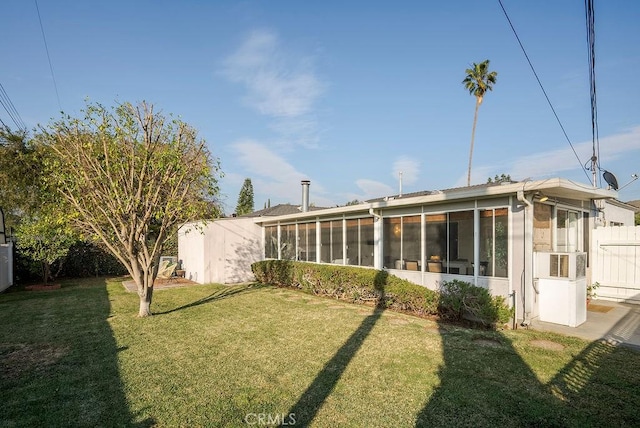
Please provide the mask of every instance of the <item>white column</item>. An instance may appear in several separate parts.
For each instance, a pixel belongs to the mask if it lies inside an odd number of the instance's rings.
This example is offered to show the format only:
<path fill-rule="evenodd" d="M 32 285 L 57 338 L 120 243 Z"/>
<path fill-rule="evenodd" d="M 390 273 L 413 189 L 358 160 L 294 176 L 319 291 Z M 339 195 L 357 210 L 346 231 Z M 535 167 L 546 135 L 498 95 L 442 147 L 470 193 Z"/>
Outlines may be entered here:
<path fill-rule="evenodd" d="M 475 201 L 474 216 L 474 240 L 473 244 L 474 248 L 473 273 L 474 281 L 474 285 L 478 285 L 478 278 L 480 271 L 480 215 L 479 210 L 477 207 L 477 201 Z"/>

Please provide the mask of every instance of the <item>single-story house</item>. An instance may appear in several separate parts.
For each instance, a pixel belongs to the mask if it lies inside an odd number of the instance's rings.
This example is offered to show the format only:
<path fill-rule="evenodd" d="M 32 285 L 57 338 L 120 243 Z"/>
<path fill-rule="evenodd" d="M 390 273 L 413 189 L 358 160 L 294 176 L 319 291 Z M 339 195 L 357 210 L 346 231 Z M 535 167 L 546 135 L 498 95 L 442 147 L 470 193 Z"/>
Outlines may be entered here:
<path fill-rule="evenodd" d="M 460 279 L 488 289 L 495 295 L 503 296 L 514 305 L 517 322 L 526 324 L 535 318 L 576 327 L 586 320 L 586 288 L 590 278 L 590 262 L 589 255 L 591 231 L 607 220 L 602 205 L 616 199 L 617 192 L 593 187 L 560 178 L 543 180 L 486 184 L 466 187 L 389 196 L 355 205 L 309 210 L 309 181 L 303 181 L 302 206 L 290 206 L 289 211 L 258 211 L 252 215 L 184 225 L 179 231 L 179 256 L 188 277 L 198 282 L 234 282 L 252 280 L 250 265 L 255 261 L 272 258 L 383 269 L 417 284 L 434 289 L 443 281 Z"/>
<path fill-rule="evenodd" d="M 597 226 L 633 226 L 635 221 L 635 213 L 638 209 L 634 205 L 620 201 L 616 199 L 610 199 L 602 201 L 602 210 L 604 214 L 601 218 L 600 224 Z"/>

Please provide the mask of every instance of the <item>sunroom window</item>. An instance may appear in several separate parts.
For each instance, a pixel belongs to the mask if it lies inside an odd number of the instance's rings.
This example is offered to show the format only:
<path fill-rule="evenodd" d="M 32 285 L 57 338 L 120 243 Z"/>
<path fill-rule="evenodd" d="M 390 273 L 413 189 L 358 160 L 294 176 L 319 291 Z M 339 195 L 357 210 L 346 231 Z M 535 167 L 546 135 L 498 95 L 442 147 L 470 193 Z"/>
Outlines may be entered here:
<path fill-rule="evenodd" d="M 386 268 L 396 269 L 419 270 L 420 262 L 421 244 L 420 216 L 405 216 L 403 217 L 385 218 L 383 223 L 384 227 L 383 237 L 384 241 L 384 256 Z"/>
<path fill-rule="evenodd" d="M 298 225 L 298 260 L 305 261 L 316 262 L 316 224 L 315 223 L 303 223 Z"/>
<path fill-rule="evenodd" d="M 269 258 L 278 259 L 278 226 L 268 226 L 264 229 L 265 231 L 265 238 L 264 242 L 265 248 L 265 258 Z"/>
<path fill-rule="evenodd" d="M 361 219 L 346 220 L 346 236 L 347 234 L 346 249 L 347 253 L 346 264 L 364 266 L 374 266 L 374 237 L 373 218 L 363 218 Z"/>
<path fill-rule="evenodd" d="M 496 209 L 480 210 L 480 275 L 484 276 L 507 277 L 508 271 L 508 210 L 505 208 Z"/>

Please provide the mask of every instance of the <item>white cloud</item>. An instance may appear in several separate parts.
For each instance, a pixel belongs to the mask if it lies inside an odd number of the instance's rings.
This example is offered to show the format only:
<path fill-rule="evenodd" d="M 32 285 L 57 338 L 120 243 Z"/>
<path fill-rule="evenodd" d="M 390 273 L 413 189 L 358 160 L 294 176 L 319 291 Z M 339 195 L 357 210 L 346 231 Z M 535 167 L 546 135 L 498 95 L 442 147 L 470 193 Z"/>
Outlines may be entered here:
<path fill-rule="evenodd" d="M 259 176 L 272 179 L 276 179 L 280 181 L 288 181 L 295 180 L 299 181 L 305 178 L 304 174 L 298 171 L 280 156 L 268 149 L 265 145 L 253 140 L 244 140 L 236 142 L 232 145 L 236 150 L 238 154 L 238 159 L 245 169 Z"/>
<path fill-rule="evenodd" d="M 297 204 L 301 202 L 301 179 L 311 179 L 310 201 L 318 206 L 335 206 L 334 198 L 326 196 L 327 192 L 322 185 L 298 170 L 283 157 L 275 153 L 262 143 L 254 140 L 243 140 L 232 144 L 232 148 L 236 151 L 238 161 L 241 165 L 243 170 L 250 171 L 255 193 L 263 195 L 275 202 Z M 259 204 L 260 200 L 255 202 Z"/>
<path fill-rule="evenodd" d="M 411 185 L 417 182 L 420 170 L 420 164 L 417 160 L 410 158 L 407 156 L 400 156 L 393 164 L 393 178 L 398 181 L 399 177 L 399 173 L 402 172 L 402 179 L 403 185 Z"/>
<path fill-rule="evenodd" d="M 388 195 L 392 195 L 398 193 L 393 188 L 383 183 L 372 180 L 366 179 L 356 179 L 356 184 L 363 193 L 360 197 L 356 197 L 353 199 L 365 200 L 377 198 Z"/>
<path fill-rule="evenodd" d="M 573 145 L 580 160 L 579 161 L 570 146 L 566 145 L 561 149 L 545 151 L 523 156 L 497 165 L 486 166 L 480 166 L 472 171 L 475 182 L 480 183 L 475 178 L 492 176 L 496 174 L 507 173 L 514 179 L 519 180 L 527 178 L 538 179 L 548 177 L 565 176 L 568 172 L 580 171 L 580 164 L 589 160 L 592 152 L 592 141 L 578 143 Z M 606 166 L 616 161 L 621 161 L 632 152 L 640 150 L 640 126 L 629 129 L 621 133 L 599 139 L 600 143 L 600 165 L 604 168 L 611 168 Z M 466 179 L 466 175 L 464 180 L 461 176 L 457 184 L 462 186 Z M 587 176 L 582 176 L 586 180 Z"/>
<path fill-rule="evenodd" d="M 277 132 L 283 140 L 281 145 L 286 146 L 290 145 L 291 143 L 308 148 L 317 148 L 319 140 L 319 135 L 317 123 L 315 119 L 304 116 L 303 117 L 278 119 L 270 125 L 270 128 Z"/>
<path fill-rule="evenodd" d="M 324 90 L 324 86 L 315 75 L 310 58 L 296 58 L 286 55 L 281 48 L 279 39 L 274 32 L 266 30 L 257 30 L 252 32 L 236 52 L 227 58 L 224 62 L 223 74 L 230 80 L 244 84 L 247 90 L 246 102 L 262 114 L 277 118 L 285 118 L 298 117 L 309 113 L 312 109 L 313 104 Z"/>

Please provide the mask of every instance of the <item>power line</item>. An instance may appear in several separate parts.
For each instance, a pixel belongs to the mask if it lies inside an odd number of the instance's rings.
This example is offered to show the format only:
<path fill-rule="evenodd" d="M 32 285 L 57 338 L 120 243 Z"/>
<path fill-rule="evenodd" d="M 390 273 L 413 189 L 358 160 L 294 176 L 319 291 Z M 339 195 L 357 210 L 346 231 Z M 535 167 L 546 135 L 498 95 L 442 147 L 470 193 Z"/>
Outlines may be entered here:
<path fill-rule="evenodd" d="M 26 126 L 12 102 L 1 83 L 0 85 L 0 102 L 18 129 L 26 130 Z M 2 122 L 3 126 L 7 125 L 3 122 Z"/>
<path fill-rule="evenodd" d="M 594 188 L 597 184 L 597 172 L 600 168 L 599 163 L 600 152 L 597 117 L 596 76 L 595 78 L 595 22 L 593 0 L 585 0 L 586 31 L 587 35 L 589 73 L 590 93 L 591 115 L 592 137 L 592 148 L 591 167 L 593 178 L 593 182 Z"/>
<path fill-rule="evenodd" d="M 546 92 L 535 70 L 531 61 L 528 56 L 524 47 L 508 15 L 503 5 L 501 0 L 498 1 L 509 24 L 516 38 L 539 85 L 563 133 L 575 156 L 579 163 L 581 168 L 589 181 L 591 180 L 585 168 L 567 134 Z"/>
<path fill-rule="evenodd" d="M 43 26 L 39 9 L 37 0 L 34 0 L 36 7 L 43 39 L 47 56 L 51 74 L 52 76 L 58 104 L 61 111 L 62 109 L 59 96 L 58 89 L 55 77 L 49 52 L 45 34 Z"/>

